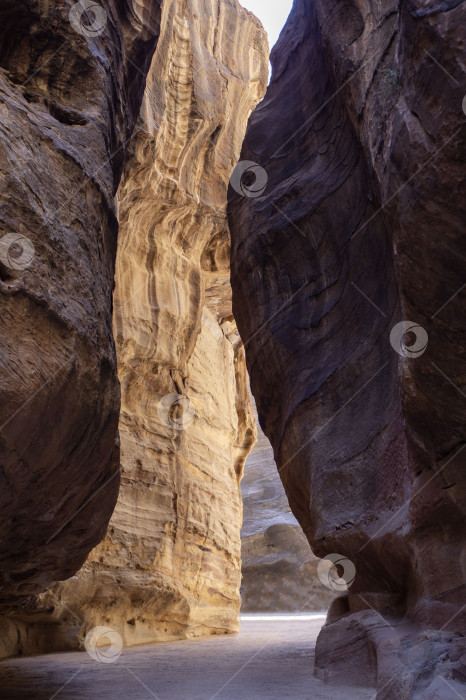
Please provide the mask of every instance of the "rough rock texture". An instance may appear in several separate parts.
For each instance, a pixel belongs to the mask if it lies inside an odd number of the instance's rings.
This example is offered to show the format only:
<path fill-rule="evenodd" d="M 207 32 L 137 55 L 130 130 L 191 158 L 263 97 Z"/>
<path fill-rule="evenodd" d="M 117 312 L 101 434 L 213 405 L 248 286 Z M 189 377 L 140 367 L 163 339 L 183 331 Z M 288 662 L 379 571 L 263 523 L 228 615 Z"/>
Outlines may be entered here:
<path fill-rule="evenodd" d="M 466 606 L 464 557 L 465 473 L 465 311 L 461 303 L 466 267 L 464 240 L 465 120 L 461 107 L 464 94 L 464 3 L 334 2 L 295 0 L 291 17 L 272 56 L 274 71 L 268 93 L 251 118 L 241 159 L 257 162 L 266 172 L 268 183 L 256 198 L 232 193 L 230 218 L 235 316 L 243 339 L 261 424 L 271 441 L 290 504 L 318 557 L 336 552 L 354 561 L 358 575 L 347 596 L 335 602 L 317 646 L 317 672 L 346 667 L 345 674 L 364 672 L 378 684 L 379 697 L 437 697 L 435 673 L 463 680 Z M 421 325 L 428 334 L 427 350 L 413 358 L 409 347 L 423 349 L 422 331 L 406 336 L 399 354 L 389 342 L 392 328 L 402 320 Z M 375 620 L 383 628 L 386 645 L 373 630 Z M 417 651 L 408 664 L 404 653 L 409 643 Z M 242 184 L 247 195 L 253 190 L 251 174 Z"/>
<path fill-rule="evenodd" d="M 111 323 L 117 231 L 114 197 L 121 175 L 127 144 L 141 106 L 146 73 L 157 41 L 160 9 L 159 2 L 102 1 L 103 31 L 92 37 L 76 32 L 68 19 L 72 1 L 50 2 L 43 0 L 2 0 L 0 7 L 0 500 L 0 606 L 19 606 L 26 596 L 45 589 L 52 581 L 72 575 L 82 564 L 90 550 L 102 539 L 117 497 L 119 479 L 117 429 L 120 396 Z M 85 28 L 96 23 L 89 17 L 83 20 Z"/>
<path fill-rule="evenodd" d="M 243 524 L 241 532 L 242 579 L 241 586 L 241 612 L 314 611 L 327 610 L 335 595 L 331 590 L 323 585 L 317 574 L 317 561 L 302 530 L 291 511 L 276 467 L 272 448 L 268 439 L 259 427 L 257 443 L 246 460 L 241 487 L 243 498 Z M 252 399 L 256 417 L 255 403 Z"/>
<path fill-rule="evenodd" d="M 240 152 L 248 116 L 266 90 L 268 45 L 261 24 L 237 3 L 229 0 L 172 0 L 163 4 L 159 41 L 148 75 L 144 101 L 118 193 L 119 239 L 114 310 L 114 327 L 122 392 L 120 425 L 122 478 L 118 501 L 105 540 L 92 552 L 83 568 L 72 579 L 54 586 L 36 602 L 34 613 L 24 618 L 25 625 L 16 617 L 4 649 L 28 651 L 73 648 L 81 644 L 88 630 L 97 625 L 109 625 L 122 635 L 125 645 L 238 630 L 239 613 L 241 495 L 239 485 L 245 459 L 255 440 L 255 424 L 248 394 L 244 354 L 232 315 L 229 245 L 226 211 L 228 178 Z"/>
<path fill-rule="evenodd" d="M 123 476 L 119 499 L 108 536 L 95 555 L 110 578 L 121 581 L 112 585 L 117 604 L 111 621 L 123 625 L 126 643 L 236 631 L 239 612 L 241 495 L 239 485 L 245 459 L 255 440 L 255 425 L 247 390 L 245 358 L 232 317 L 229 265 L 229 234 L 226 218 L 226 194 L 229 175 L 239 154 L 248 116 L 265 91 L 267 75 L 267 44 L 261 24 L 237 3 L 223 0 L 174 0 L 164 5 L 160 40 L 150 73 L 141 118 L 143 133 L 135 139 L 119 195 L 121 231 L 116 280 L 115 333 L 122 390 L 121 433 Z M 95 598 L 94 624 L 109 613 L 112 586 L 106 586 L 101 611 Z M 183 397 L 178 408 L 173 402 L 177 395 Z"/>

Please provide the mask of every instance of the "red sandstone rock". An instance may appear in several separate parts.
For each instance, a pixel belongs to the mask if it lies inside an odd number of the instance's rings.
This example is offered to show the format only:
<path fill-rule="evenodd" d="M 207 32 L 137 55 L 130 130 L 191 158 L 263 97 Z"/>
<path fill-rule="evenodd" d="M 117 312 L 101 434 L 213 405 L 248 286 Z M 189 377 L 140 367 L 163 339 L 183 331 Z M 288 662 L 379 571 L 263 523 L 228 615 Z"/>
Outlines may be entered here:
<path fill-rule="evenodd" d="M 243 179 L 243 193 L 234 179 L 230 215 L 234 311 L 246 350 L 247 360 L 262 427 L 271 440 L 290 504 L 318 556 L 336 552 L 353 560 L 358 574 L 348 596 L 334 604 L 330 623 L 321 636 L 331 646 L 352 629 L 354 616 L 365 608 L 401 620 L 405 616 L 421 627 L 452 636 L 465 633 L 464 530 L 465 321 L 461 288 L 466 277 L 464 235 L 465 121 L 461 108 L 464 80 L 463 8 L 458 2 L 430 9 L 421 4 L 308 2 L 296 0 L 291 17 L 272 56 L 274 72 L 267 94 L 250 119 L 242 160 L 255 162 L 266 171 L 263 180 Z M 410 357 L 409 336 L 399 354 L 392 346 L 394 327 L 403 320 L 418 324 L 419 356 Z M 371 638 L 363 618 L 358 628 L 375 655 L 375 677 L 382 693 L 382 646 Z M 334 655 L 323 653 L 323 640 L 317 650 L 317 668 L 323 673 L 331 664 L 346 663 L 344 646 Z M 406 697 L 418 687 L 416 676 L 410 688 L 399 685 L 397 697 Z M 436 672 L 451 675 L 451 662 Z M 435 663 L 429 664 L 427 674 L 434 675 Z"/>

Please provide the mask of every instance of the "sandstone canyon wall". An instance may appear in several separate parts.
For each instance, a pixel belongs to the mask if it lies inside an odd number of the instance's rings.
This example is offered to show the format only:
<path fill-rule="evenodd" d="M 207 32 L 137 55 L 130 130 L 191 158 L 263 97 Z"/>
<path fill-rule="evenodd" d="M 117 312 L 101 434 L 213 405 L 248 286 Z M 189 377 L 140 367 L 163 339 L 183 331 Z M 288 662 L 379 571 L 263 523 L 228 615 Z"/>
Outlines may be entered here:
<path fill-rule="evenodd" d="M 346 595 L 335 601 L 318 641 L 316 667 L 320 676 L 350 681 L 357 675 L 378 686 L 378 698 L 455 697 L 457 681 L 466 680 L 464 640 L 466 612 L 464 546 L 465 486 L 465 325 L 463 295 L 466 261 L 464 242 L 465 116 L 462 107 L 464 84 L 464 3 L 334 2 L 295 0 L 292 14 L 272 54 L 273 76 L 265 98 L 251 117 L 241 158 L 244 164 L 232 181 L 229 217 L 232 240 L 233 307 L 244 344 L 261 424 L 271 443 L 290 504 L 318 557 L 336 553 L 354 563 L 357 577 Z"/>
<path fill-rule="evenodd" d="M 230 172 L 238 159 L 249 114 L 266 91 L 268 50 L 265 34 L 258 20 L 232 0 L 171 0 L 163 3 L 158 45 L 149 70 L 141 112 L 128 151 L 118 198 L 119 233 L 114 304 L 114 326 L 122 399 L 119 429 L 121 444 L 121 485 L 117 503 L 106 536 L 77 574 L 36 598 L 22 616 L 10 617 L 3 654 L 80 647 L 88 631 L 98 625 L 110 626 L 120 634 L 125 645 L 238 630 L 241 566 L 240 533 L 242 506 L 239 484 L 244 461 L 255 440 L 256 428 L 248 394 L 244 354 L 232 313 L 228 225 L 226 219 L 227 188 Z"/>
<path fill-rule="evenodd" d="M 241 533 L 241 557 L 242 563 L 241 612 L 285 612 L 326 611 L 335 596 L 334 592 L 323 584 L 317 573 L 318 559 L 313 554 L 302 530 L 292 513 L 274 460 L 273 450 L 268 439 L 259 427 L 257 443 L 247 457 L 241 487 L 243 498 L 243 523 Z M 252 398 L 256 419 L 256 407 Z"/>
<path fill-rule="evenodd" d="M 119 479 L 119 452 L 117 431 L 120 397 L 111 324 L 117 232 L 114 196 L 119 183 L 127 145 L 141 107 L 145 78 L 158 37 L 160 13 L 159 2 L 102 1 L 99 22 L 79 10 L 70 23 L 71 2 L 52 3 L 41 0 L 5 1 L 0 2 L 0 198 L 0 502 L 0 607 L 20 606 L 29 595 L 45 589 L 52 581 L 72 575 L 81 566 L 90 550 L 102 539 L 117 498 Z"/>
<path fill-rule="evenodd" d="M 110 616 L 112 625 L 122 632 L 127 643 L 237 631 L 239 614 L 241 493 L 239 487 L 244 461 L 255 440 L 255 424 L 248 397 L 244 354 L 232 315 L 226 199 L 228 177 L 239 155 L 249 113 L 264 94 L 267 76 L 267 48 L 265 34 L 259 22 L 236 2 L 220 0 L 175 1 L 164 3 L 160 39 L 148 78 L 141 118 L 141 132 L 135 137 L 119 194 L 120 239 L 117 265 L 114 326 L 122 391 L 120 427 L 123 473 L 119 498 L 107 538 L 93 554 L 90 576 L 103 596 L 92 596 L 88 623 L 91 627 Z"/>

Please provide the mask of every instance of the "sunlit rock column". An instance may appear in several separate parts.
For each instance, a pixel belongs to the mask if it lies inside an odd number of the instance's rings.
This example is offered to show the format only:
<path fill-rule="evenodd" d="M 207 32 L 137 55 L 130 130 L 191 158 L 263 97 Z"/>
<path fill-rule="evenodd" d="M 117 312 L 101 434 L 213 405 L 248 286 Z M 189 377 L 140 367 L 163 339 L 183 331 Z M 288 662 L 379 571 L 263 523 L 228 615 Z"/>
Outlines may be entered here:
<path fill-rule="evenodd" d="M 244 357 L 232 318 L 229 276 L 229 233 L 226 221 L 226 194 L 229 174 L 239 155 L 248 116 L 265 89 L 267 56 L 266 37 L 259 23 L 237 4 L 213 0 L 209 2 L 169 2 L 164 5 L 160 40 L 149 75 L 139 126 L 119 193 L 120 236 L 117 268 L 114 324 L 122 392 L 120 431 L 122 451 L 122 487 L 106 540 L 94 553 L 83 575 L 95 588 L 85 625 L 107 621 L 121 633 L 127 643 L 228 632 L 238 630 L 240 570 L 240 530 L 242 507 L 239 483 L 245 458 L 255 439 L 254 421 L 248 398 Z"/>

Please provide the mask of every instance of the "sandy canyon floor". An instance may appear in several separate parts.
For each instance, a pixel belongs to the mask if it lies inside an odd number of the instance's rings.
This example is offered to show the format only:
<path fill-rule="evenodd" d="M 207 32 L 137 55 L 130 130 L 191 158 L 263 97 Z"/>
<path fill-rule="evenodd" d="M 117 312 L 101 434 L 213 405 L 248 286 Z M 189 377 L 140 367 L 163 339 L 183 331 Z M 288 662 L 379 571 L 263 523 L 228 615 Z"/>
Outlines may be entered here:
<path fill-rule="evenodd" d="M 0 663 L 0 694 L 3 700 L 16 700 L 33 697 L 37 700 L 83 700 L 107 698 L 118 700 L 234 700 L 245 697 L 254 700 L 349 700 L 354 697 L 363 700 L 375 697 L 375 691 L 365 688 L 350 688 L 327 685 L 313 676 L 314 644 L 324 618 L 314 615 L 277 616 L 246 615 L 242 621 L 242 629 L 239 635 L 226 636 L 134 647 L 124 650 L 115 663 L 97 663 L 85 652 L 58 653 L 41 656 L 9 659 Z"/>

